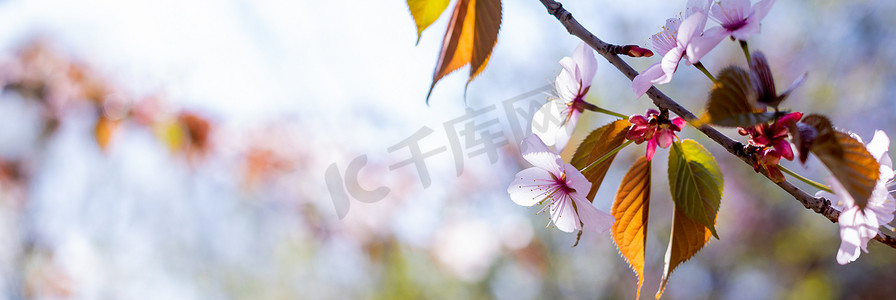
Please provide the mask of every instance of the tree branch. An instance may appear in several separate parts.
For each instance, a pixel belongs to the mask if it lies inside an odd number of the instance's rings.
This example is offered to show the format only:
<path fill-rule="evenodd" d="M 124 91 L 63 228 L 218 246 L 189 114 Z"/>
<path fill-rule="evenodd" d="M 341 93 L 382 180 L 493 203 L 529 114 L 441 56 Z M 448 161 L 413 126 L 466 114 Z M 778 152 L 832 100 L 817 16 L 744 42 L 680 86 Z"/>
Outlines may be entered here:
<path fill-rule="evenodd" d="M 618 46 L 606 43 L 598 38 L 585 28 L 573 17 L 571 13 L 563 8 L 561 4 L 553 0 L 540 0 L 550 14 L 554 16 L 567 30 L 571 34 L 579 38 L 589 45 L 628 78 L 632 80 L 639 74 L 616 54 L 609 51 Z M 812 196 L 786 181 L 774 183 L 791 195 L 806 207 L 824 216 L 832 222 L 837 222 L 840 212 L 833 208 L 830 201 L 821 197 Z M 730 138 L 707 125 L 696 128 L 711 139 L 723 147 L 731 154 L 739 158 L 747 164 L 753 166 L 755 162 L 753 158 L 744 151 L 744 145 Z M 655 87 L 651 87 L 646 93 L 656 106 L 662 109 L 667 109 L 682 117 L 689 122 L 698 119 L 695 115 L 664 94 Z M 880 232 L 874 239 L 896 249 L 896 238 Z M 766 171 L 761 169 L 763 175 L 771 181 Z"/>

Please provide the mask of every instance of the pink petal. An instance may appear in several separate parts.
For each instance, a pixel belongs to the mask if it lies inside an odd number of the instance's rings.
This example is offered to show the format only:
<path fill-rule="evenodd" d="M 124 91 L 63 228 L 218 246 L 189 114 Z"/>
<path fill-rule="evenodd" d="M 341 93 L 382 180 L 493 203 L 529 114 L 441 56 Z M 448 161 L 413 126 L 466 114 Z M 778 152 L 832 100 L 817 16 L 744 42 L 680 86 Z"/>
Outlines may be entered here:
<path fill-rule="evenodd" d="M 590 190 L 592 186 L 591 182 L 583 175 L 580 171 L 570 164 L 565 164 L 561 167 L 566 176 L 566 186 L 573 189 L 573 190 L 586 195 Z"/>
<path fill-rule="evenodd" d="M 696 37 L 687 46 L 687 52 L 688 61 L 692 64 L 696 63 L 721 42 L 721 40 L 728 36 L 728 32 L 720 26 L 716 26 L 705 31 L 702 36 Z"/>
<path fill-rule="evenodd" d="M 711 0 L 689 0 L 686 5 L 685 18 L 687 18 L 695 13 L 700 12 L 706 13 L 709 8 L 711 4 Z"/>
<path fill-rule="evenodd" d="M 575 64 L 572 58 L 564 57 L 560 62 L 563 68 L 555 80 L 555 89 L 561 99 L 565 102 L 571 102 L 576 97 L 580 87 L 579 78 L 574 77 L 576 73 Z"/>
<path fill-rule="evenodd" d="M 537 136 L 533 134 L 526 138 L 521 144 L 522 157 L 534 166 L 547 171 L 557 176 L 559 176 L 561 172 L 559 164 L 560 160 L 560 156 L 549 149 Z"/>
<path fill-rule="evenodd" d="M 656 139 L 651 139 L 650 141 L 649 139 L 647 146 L 646 154 L 645 156 L 649 162 L 652 158 L 655 152 L 657 146 Z"/>
<path fill-rule="evenodd" d="M 762 0 L 753 5 L 751 14 L 747 18 L 747 22 L 751 22 L 759 23 L 767 14 L 770 10 L 772 6 L 775 2 L 775 0 Z"/>
<path fill-rule="evenodd" d="M 573 200 L 576 204 L 578 215 L 579 218 L 584 225 L 584 230 L 599 233 L 606 231 L 611 228 L 616 219 L 611 215 L 598 209 L 584 197 L 580 193 L 576 192 L 570 195 Z"/>
<path fill-rule="evenodd" d="M 581 229 L 581 225 L 572 201 L 568 194 L 559 192 L 553 196 L 556 200 L 551 203 L 550 210 L 551 218 L 555 226 L 560 230 L 566 232 L 573 232 Z"/>
<path fill-rule="evenodd" d="M 663 71 L 660 63 L 655 63 L 649 67 L 640 74 L 634 78 L 632 84 L 633 90 L 636 95 L 636 98 L 638 98 L 645 94 L 647 90 L 649 90 L 653 83 L 659 79 L 666 76 Z"/>
<path fill-rule="evenodd" d="M 629 120 L 629 122 L 636 126 L 636 128 L 645 128 L 648 124 L 648 120 L 644 117 L 646 116 L 638 115 L 632 115 Z"/>
<path fill-rule="evenodd" d="M 545 199 L 553 190 L 557 189 L 556 181 L 549 172 L 536 167 L 532 167 L 523 170 L 517 173 L 514 180 L 509 186 L 507 191 L 514 203 L 524 206 L 532 206 Z"/>
<path fill-rule="evenodd" d="M 662 148 L 668 148 L 673 143 L 675 134 L 670 130 L 666 129 L 661 129 L 663 130 L 657 130 L 657 134 L 656 139 L 658 143 L 658 146 Z"/>
<path fill-rule="evenodd" d="M 668 83 L 671 79 L 674 73 L 677 69 L 679 62 L 684 54 L 685 48 L 681 47 L 675 47 L 677 48 L 670 49 L 670 51 L 664 55 L 661 62 L 661 66 L 665 76 L 664 78 L 658 78 L 652 83 L 659 84 L 663 84 Z"/>
<path fill-rule="evenodd" d="M 703 32 L 707 18 L 705 11 L 699 11 L 688 17 L 683 21 L 678 30 L 677 41 L 678 39 L 678 48 L 686 48 L 693 37 L 698 36 Z"/>
<path fill-rule="evenodd" d="M 575 61 L 581 74 L 582 88 L 590 86 L 597 68 L 597 62 L 591 47 L 583 42 L 581 42 L 574 51 L 573 58 Z"/>
<path fill-rule="evenodd" d="M 645 115 L 648 116 L 655 116 L 659 114 L 659 111 L 651 108 L 647 110 Z"/>
<path fill-rule="evenodd" d="M 782 157 L 788 160 L 793 160 L 794 155 L 791 144 L 787 140 L 783 139 L 779 139 L 774 142 L 773 146 L 777 152 L 778 151 Z"/>
<path fill-rule="evenodd" d="M 673 118 L 671 121 L 674 125 L 678 127 L 678 131 L 682 130 L 685 126 L 686 125 L 686 121 L 683 118 L 679 117 L 675 117 L 677 118 Z"/>
<path fill-rule="evenodd" d="M 760 22 L 751 22 L 747 21 L 743 26 L 731 32 L 731 36 L 738 40 L 747 40 L 751 36 L 760 32 Z"/>

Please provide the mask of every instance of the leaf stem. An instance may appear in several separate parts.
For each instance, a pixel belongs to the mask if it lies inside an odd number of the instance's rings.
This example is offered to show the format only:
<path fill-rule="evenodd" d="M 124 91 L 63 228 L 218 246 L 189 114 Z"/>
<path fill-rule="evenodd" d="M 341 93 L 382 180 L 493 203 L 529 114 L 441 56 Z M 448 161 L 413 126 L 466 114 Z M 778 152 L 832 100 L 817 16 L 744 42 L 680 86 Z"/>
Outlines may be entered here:
<path fill-rule="evenodd" d="M 816 182 L 800 175 L 779 164 L 778 167 L 780 170 L 797 179 L 804 182 L 809 185 L 818 189 L 826 192 L 833 193 L 833 192 L 829 186 Z"/>
<path fill-rule="evenodd" d="M 695 67 L 701 71 L 714 83 L 718 82 L 717 81 L 713 75 L 708 71 L 702 63 L 698 61 L 698 62 L 694 64 Z"/>
<path fill-rule="evenodd" d="M 746 59 L 748 63 L 748 66 L 751 62 L 751 57 L 749 49 L 748 44 L 747 42 L 743 40 L 739 40 L 739 42 L 740 44 Z"/>
<path fill-rule="evenodd" d="M 625 147 L 629 145 L 633 142 L 635 141 L 632 140 L 628 140 L 628 141 L 619 146 L 615 148 L 587 166 L 580 170 L 583 173 L 592 167 L 602 162 L 612 156 Z"/>
<path fill-rule="evenodd" d="M 592 111 L 600 113 L 602 113 L 613 116 L 623 119 L 627 119 L 630 117 L 625 115 L 608 110 L 597 106 L 588 102 L 584 101 L 582 101 L 582 108 Z"/>

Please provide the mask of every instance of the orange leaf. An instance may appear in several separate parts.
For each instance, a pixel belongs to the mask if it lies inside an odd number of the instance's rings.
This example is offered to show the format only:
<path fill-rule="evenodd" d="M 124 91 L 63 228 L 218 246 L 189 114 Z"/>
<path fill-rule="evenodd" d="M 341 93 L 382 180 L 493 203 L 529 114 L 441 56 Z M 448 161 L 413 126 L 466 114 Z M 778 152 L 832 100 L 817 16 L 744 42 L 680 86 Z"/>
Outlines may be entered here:
<path fill-rule="evenodd" d="M 112 139 L 113 135 L 117 128 L 120 121 L 118 120 L 112 120 L 104 116 L 100 116 L 95 125 L 95 130 L 94 132 L 97 143 L 102 150 L 107 150 L 108 146 Z"/>
<path fill-rule="evenodd" d="M 496 43 L 501 21 L 501 0 L 458 0 L 451 16 L 443 41 L 442 46 L 433 76 L 433 80 L 426 99 L 427 103 L 435 85 L 442 77 L 470 63 L 471 69 L 468 83 L 482 71 L 487 64 L 493 49 Z"/>
<path fill-rule="evenodd" d="M 631 124 L 626 120 L 617 120 L 592 131 L 578 147 L 570 163 L 578 169 L 582 169 L 599 159 L 624 143 L 626 135 Z M 614 154 L 602 162 L 586 170 L 583 174 L 592 184 L 591 189 L 586 197 L 592 202 L 616 154 Z"/>
<path fill-rule="evenodd" d="M 632 268 L 638 277 L 638 287 L 636 300 L 640 298 L 640 292 L 644 278 L 643 274 L 646 245 L 646 234 L 648 222 L 648 214 L 651 182 L 650 177 L 650 161 L 642 155 L 632 166 L 623 178 L 611 211 L 616 220 L 612 227 L 612 236 L 617 248 Z"/>
<path fill-rule="evenodd" d="M 665 265 L 660 288 L 656 295 L 657 300 L 661 297 L 671 273 L 680 264 L 686 261 L 692 257 L 707 244 L 712 236 L 712 233 L 703 225 L 693 221 L 676 207 L 674 210 L 672 231 L 670 243 L 665 256 Z"/>
<path fill-rule="evenodd" d="M 866 206 L 880 175 L 880 166 L 878 162 L 868 151 L 862 143 L 846 133 L 840 132 L 836 132 L 836 139 L 842 151 L 841 155 L 837 155 L 813 150 L 822 162 L 831 172 L 834 177 L 839 181 L 852 197 L 859 208 L 863 210 Z"/>

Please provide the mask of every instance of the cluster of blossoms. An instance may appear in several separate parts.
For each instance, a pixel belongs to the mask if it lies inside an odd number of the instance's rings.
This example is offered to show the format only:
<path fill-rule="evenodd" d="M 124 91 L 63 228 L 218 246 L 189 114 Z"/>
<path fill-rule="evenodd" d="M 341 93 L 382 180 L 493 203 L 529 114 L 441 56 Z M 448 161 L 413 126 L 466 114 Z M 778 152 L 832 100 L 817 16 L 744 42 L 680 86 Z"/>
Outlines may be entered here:
<path fill-rule="evenodd" d="M 558 98 L 548 102 L 536 112 L 532 125 L 533 134 L 521 144 L 522 155 L 533 167 L 520 171 L 507 189 L 514 203 L 525 206 L 548 203 L 541 211 L 549 210 L 552 223 L 562 231 L 571 232 L 583 229 L 596 232 L 606 231 L 614 222 L 613 216 L 594 207 L 586 196 L 592 185 L 577 167 L 563 162 L 558 154 L 566 147 L 581 113 L 594 106 L 584 101 L 597 67 L 592 49 L 583 43 L 575 49 L 573 56 L 560 59 L 562 70 L 554 82 Z M 681 60 L 699 68 L 712 77 L 700 63 L 700 59 L 727 37 L 740 41 L 750 65 L 749 92 L 758 97 L 754 100 L 778 111 L 778 104 L 803 82 L 805 76 L 797 80 L 783 93 L 777 94 L 768 62 L 760 51 L 750 55 L 745 40 L 760 31 L 760 23 L 776 0 L 763 0 L 751 5 L 750 0 L 689 0 L 685 12 L 677 17 L 668 19 L 663 29 L 649 38 L 653 49 L 663 60 L 650 66 L 632 80 L 632 88 L 637 97 L 643 96 L 652 85 L 669 83 Z M 866 149 L 880 164 L 879 178 L 864 208 L 860 208 L 847 189 L 833 176 L 829 180 L 833 193 L 821 191 L 816 196 L 832 199 L 834 208 L 841 212 L 839 218 L 841 244 L 836 257 L 838 263 L 845 264 L 857 260 L 861 250 L 867 251 L 867 243 L 879 233 L 879 228 L 893 221 L 896 208 L 896 176 L 888 153 L 889 139 L 883 131 L 877 131 Z M 748 154 L 753 157 L 755 171 L 764 170 L 774 182 L 786 180 L 779 165 L 781 159 L 792 161 L 795 156 L 788 134 L 804 116 L 801 112 L 779 115 L 772 121 L 738 129 L 739 135 L 748 136 Z M 625 138 L 638 144 L 647 142 L 646 158 L 651 161 L 657 147 L 666 148 L 671 146 L 686 123 L 682 117 L 671 118 L 667 110 L 650 109 L 643 115 L 634 115 L 629 118 L 631 125 Z M 704 31 L 708 20 L 719 24 Z M 800 152 L 801 162 L 808 154 Z M 537 120 L 556 120 L 538 124 Z"/>
<path fill-rule="evenodd" d="M 677 17 L 668 19 L 660 32 L 650 38 L 654 51 L 663 57 L 661 62 L 652 65 L 635 77 L 633 81 L 633 90 L 637 97 L 641 96 L 654 84 L 664 84 L 670 82 L 681 60 L 686 58 L 686 64 L 698 64 L 700 59 L 716 46 L 726 36 L 743 41 L 760 31 L 760 23 L 776 0 L 762 0 L 751 7 L 750 0 L 721 0 L 714 3 L 709 0 L 688 0 L 683 18 Z M 708 18 L 718 22 L 719 26 L 704 31 Z"/>
<path fill-rule="evenodd" d="M 634 115 L 630 117 L 629 122 L 633 125 L 627 133 L 626 138 L 633 141 L 638 144 L 648 141 L 646 155 L 647 160 L 651 160 L 655 152 L 656 147 L 667 148 L 671 146 L 676 136 L 675 132 L 681 131 L 686 123 L 684 119 L 679 117 L 670 120 L 668 110 L 661 113 L 654 109 L 649 109 L 645 115 Z"/>
<path fill-rule="evenodd" d="M 566 146 L 578 119 L 586 104 L 585 97 L 590 88 L 597 66 L 592 49 L 582 42 L 574 51 L 573 57 L 565 57 L 559 61 L 563 68 L 555 81 L 555 88 L 560 99 L 549 101 L 534 116 L 534 120 L 560 120 L 560 122 L 547 122 L 538 127 L 533 120 L 533 134 L 524 140 L 521 145 L 522 157 L 534 166 L 518 172 L 508 189 L 511 199 L 517 204 L 524 206 L 531 206 L 548 202 L 540 212 L 549 209 L 552 222 L 559 229 L 566 232 L 571 232 L 585 229 L 594 232 L 603 232 L 609 229 L 615 220 L 613 216 L 596 208 L 586 197 L 591 188 L 591 184 L 583 174 L 573 166 L 562 161 L 559 154 Z M 550 150 L 551 145 L 556 150 Z"/>
<path fill-rule="evenodd" d="M 841 183 L 833 176 L 828 179 L 834 194 L 823 191 L 818 192 L 816 196 L 830 199 L 834 208 L 841 212 L 838 221 L 840 228 L 841 244 L 836 257 L 838 263 L 844 265 L 857 259 L 860 254 L 860 249 L 867 253 L 867 243 L 879 233 L 879 227 L 890 223 L 894 218 L 894 210 L 896 210 L 896 200 L 892 194 L 894 185 L 894 172 L 891 159 L 888 153 L 890 141 L 887 135 L 882 131 L 878 130 L 866 147 L 869 152 L 880 164 L 880 176 L 864 209 L 860 209 L 855 200 Z M 861 141 L 860 137 L 853 135 L 857 140 Z"/>
<path fill-rule="evenodd" d="M 739 128 L 739 134 L 750 137 L 748 142 L 750 146 L 755 147 L 755 152 L 751 153 L 754 158 L 754 170 L 758 172 L 760 168 L 764 168 L 775 182 L 780 182 L 785 180 L 784 176 L 778 167 L 778 164 L 781 158 L 792 161 L 795 157 L 790 142 L 788 141 L 789 135 L 788 127 L 794 124 L 801 119 L 803 114 L 799 112 L 793 112 L 779 118 L 771 124 L 766 123 L 758 124 L 752 127 L 746 128 Z"/>

